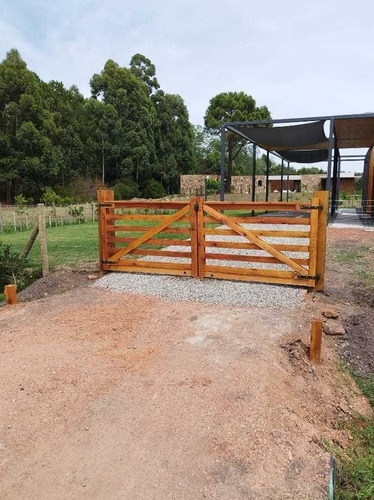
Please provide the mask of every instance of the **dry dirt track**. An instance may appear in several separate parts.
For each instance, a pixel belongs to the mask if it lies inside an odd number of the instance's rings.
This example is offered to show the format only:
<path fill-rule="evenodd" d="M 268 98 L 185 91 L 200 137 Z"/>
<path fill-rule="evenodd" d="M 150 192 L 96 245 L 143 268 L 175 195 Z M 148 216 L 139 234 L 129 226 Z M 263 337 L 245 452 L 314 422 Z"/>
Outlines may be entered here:
<path fill-rule="evenodd" d="M 113 500 L 288 499 L 325 499 L 329 457 L 319 442 L 321 434 L 345 441 L 348 437 L 330 426 L 343 405 L 364 411 L 365 403 L 354 388 L 349 389 L 349 400 L 343 398 L 348 389 L 340 383 L 327 347 L 323 364 L 314 373 L 296 347 L 291 363 L 289 349 L 280 346 L 309 332 L 310 311 L 297 310 L 285 312 L 191 303 L 172 303 L 130 294 L 114 294 L 102 290 L 79 288 L 72 291 L 0 310 L 1 386 L 0 425 L 0 488 L 2 500 L 50 500 L 109 499 Z"/>

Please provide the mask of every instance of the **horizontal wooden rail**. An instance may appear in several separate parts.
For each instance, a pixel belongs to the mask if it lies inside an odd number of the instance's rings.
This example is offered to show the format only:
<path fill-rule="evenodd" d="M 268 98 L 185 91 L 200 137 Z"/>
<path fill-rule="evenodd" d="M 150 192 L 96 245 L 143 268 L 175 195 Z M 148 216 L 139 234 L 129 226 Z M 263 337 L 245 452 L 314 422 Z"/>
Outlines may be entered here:
<path fill-rule="evenodd" d="M 150 239 L 143 245 L 156 245 L 167 246 L 171 245 L 176 246 L 190 246 L 190 240 L 187 239 L 183 240 L 177 239 L 157 238 Z M 122 237 L 116 236 L 112 237 L 108 236 L 108 242 L 129 243 L 134 242 L 137 238 L 135 237 Z"/>
<path fill-rule="evenodd" d="M 183 208 L 186 206 L 186 202 L 176 202 L 172 201 L 168 202 L 146 201 L 113 201 L 109 202 L 110 206 L 105 203 L 105 208 L 124 209 L 140 209 L 161 210 L 178 210 Z"/>
<path fill-rule="evenodd" d="M 291 231 L 255 230 L 249 229 L 250 233 L 255 236 L 275 237 L 279 237 L 283 238 L 285 237 L 298 238 L 309 238 L 311 232 L 307 231 Z M 212 228 L 205 228 L 205 234 L 210 235 L 224 235 L 241 236 L 235 231 L 230 229 Z"/>
<path fill-rule="evenodd" d="M 248 217 L 242 216 L 230 216 L 230 219 L 236 222 L 242 223 L 255 224 L 279 224 L 302 225 L 310 226 L 310 218 L 274 217 L 263 217 L 259 216 L 255 217 L 249 216 Z M 216 219 L 212 217 L 204 216 L 204 223 L 218 223 Z"/>
<path fill-rule="evenodd" d="M 128 233 L 137 232 L 146 232 L 153 228 L 157 226 L 127 226 L 107 225 L 107 231 L 112 232 L 124 232 Z M 168 226 L 170 227 L 165 228 L 156 234 L 168 233 L 181 234 L 190 234 L 191 231 L 190 228 L 176 227 L 172 227 Z"/>
<path fill-rule="evenodd" d="M 256 210 L 279 211 L 298 211 L 302 210 L 301 207 L 306 205 L 306 203 L 297 202 L 299 203 L 278 202 L 227 202 L 213 201 L 208 204 L 216 210 L 249 210 L 247 211 Z"/>
<path fill-rule="evenodd" d="M 204 246 L 207 247 L 225 248 L 242 249 L 258 249 L 257 245 L 250 243 L 246 243 L 226 241 L 215 241 L 205 240 Z M 309 252 L 309 245 L 298 245 L 276 244 L 272 244 L 273 248 L 280 250 L 294 252 Z"/>
<path fill-rule="evenodd" d="M 211 260 L 237 261 L 246 262 L 271 263 L 282 265 L 285 265 L 274 257 L 260 256 L 246 255 L 232 254 L 210 253 L 205 253 L 205 258 Z M 308 265 L 309 259 L 294 258 L 293 261 L 298 263 L 302 265 Z"/>

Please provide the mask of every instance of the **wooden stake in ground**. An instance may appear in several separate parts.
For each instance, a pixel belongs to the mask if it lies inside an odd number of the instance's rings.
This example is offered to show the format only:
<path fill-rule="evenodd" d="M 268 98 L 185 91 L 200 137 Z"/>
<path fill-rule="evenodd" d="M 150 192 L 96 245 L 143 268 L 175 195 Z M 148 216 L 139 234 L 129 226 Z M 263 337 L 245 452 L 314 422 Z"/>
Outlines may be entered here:
<path fill-rule="evenodd" d="M 25 259 L 27 257 L 34 243 L 39 232 L 39 223 L 36 223 L 31 234 L 29 239 L 22 253 L 22 255 Z"/>
<path fill-rule="evenodd" d="M 312 321 L 311 332 L 310 349 L 309 353 L 309 357 L 312 362 L 316 363 L 320 361 L 321 355 L 322 334 L 323 324 L 321 319 L 315 319 Z"/>
<path fill-rule="evenodd" d="M 39 234 L 39 239 L 41 251 L 42 267 L 42 273 L 43 277 L 47 275 L 49 271 L 48 254 L 46 237 L 45 214 L 45 208 L 44 204 L 38 204 L 38 212 Z"/>
<path fill-rule="evenodd" d="M 4 289 L 4 294 L 6 299 L 6 303 L 9 305 L 14 305 L 17 303 L 16 286 L 13 284 L 9 284 L 11 285 L 6 285 Z"/>

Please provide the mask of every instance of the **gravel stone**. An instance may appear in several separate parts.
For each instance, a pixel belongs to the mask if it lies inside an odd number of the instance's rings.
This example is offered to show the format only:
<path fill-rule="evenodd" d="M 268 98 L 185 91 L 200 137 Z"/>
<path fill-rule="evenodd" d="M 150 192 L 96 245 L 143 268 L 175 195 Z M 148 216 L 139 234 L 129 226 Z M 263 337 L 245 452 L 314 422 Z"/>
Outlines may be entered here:
<path fill-rule="evenodd" d="M 191 301 L 235 305 L 250 305 L 266 307 L 289 309 L 299 305 L 304 301 L 305 290 L 297 287 L 284 286 L 251 282 L 245 282 L 211 279 L 200 280 L 187 277 L 133 273 L 117 273 L 111 272 L 95 282 L 92 286 L 104 288 L 116 292 L 128 292 L 159 297 L 173 301 Z M 281 264 L 226 261 L 222 260 L 208 259 L 206 264 L 235 267 L 263 269 L 289 270 L 288 266 Z M 209 253 L 266 256 L 270 256 L 265 250 L 242 250 L 219 248 L 209 248 Z M 295 238 L 263 237 L 262 239 L 270 243 L 298 245 L 309 245 L 309 238 Z M 295 225 L 255 224 L 242 224 L 246 229 L 281 230 L 295 230 Z M 190 259 L 180 258 L 147 256 L 140 260 L 154 262 L 188 263 Z M 206 239 L 210 241 L 225 241 L 248 242 L 246 238 L 238 236 L 207 235 Z M 282 252 L 287 255 L 294 258 L 307 258 L 308 254 L 303 252 Z M 190 251 L 190 247 L 169 246 L 164 250 L 177 251 Z M 298 225 L 296 231 L 309 231 L 309 225 Z M 227 226 L 219 226 L 223 229 Z"/>

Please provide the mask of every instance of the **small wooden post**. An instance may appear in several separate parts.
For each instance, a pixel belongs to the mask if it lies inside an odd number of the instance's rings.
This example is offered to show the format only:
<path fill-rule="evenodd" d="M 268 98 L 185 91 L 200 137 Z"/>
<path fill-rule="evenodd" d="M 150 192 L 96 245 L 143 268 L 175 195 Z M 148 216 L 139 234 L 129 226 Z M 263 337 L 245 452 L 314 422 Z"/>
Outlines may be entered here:
<path fill-rule="evenodd" d="M 39 232 L 39 223 L 36 223 L 31 234 L 29 239 L 22 253 L 22 255 L 25 259 L 27 257 L 36 239 Z"/>
<path fill-rule="evenodd" d="M 106 269 L 103 261 L 108 259 L 109 253 L 108 248 L 116 246 L 114 242 L 107 242 L 108 236 L 111 237 L 115 236 L 115 232 L 112 231 L 110 232 L 107 231 L 107 223 L 106 214 L 114 214 L 114 208 L 108 208 L 101 205 L 114 201 L 114 191 L 107 189 L 101 189 L 97 191 L 98 213 L 98 218 L 99 240 L 99 249 L 100 269 L 103 273 Z"/>
<path fill-rule="evenodd" d="M 41 252 L 42 266 L 42 273 L 43 277 L 48 275 L 49 270 L 48 253 L 46 237 L 45 213 L 45 207 L 43 203 L 39 203 L 38 206 L 38 213 L 39 235 L 39 239 Z"/>
<path fill-rule="evenodd" d="M 309 356 L 310 360 L 315 363 L 319 362 L 321 357 L 322 333 L 322 328 L 323 324 L 321 319 L 317 319 L 312 320 L 310 345 Z"/>
<path fill-rule="evenodd" d="M 6 299 L 6 303 L 9 305 L 13 305 L 17 304 L 16 286 L 13 284 L 9 284 L 11 285 L 6 285 L 4 289 L 4 294 Z"/>
<path fill-rule="evenodd" d="M 322 207 L 319 213 L 318 222 L 317 239 L 316 274 L 319 275 L 319 279 L 316 282 L 315 291 L 324 291 L 326 253 L 327 239 L 328 210 L 329 196 L 329 191 L 317 191 L 313 193 L 313 197 L 319 197 L 319 203 Z"/>

